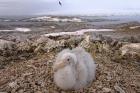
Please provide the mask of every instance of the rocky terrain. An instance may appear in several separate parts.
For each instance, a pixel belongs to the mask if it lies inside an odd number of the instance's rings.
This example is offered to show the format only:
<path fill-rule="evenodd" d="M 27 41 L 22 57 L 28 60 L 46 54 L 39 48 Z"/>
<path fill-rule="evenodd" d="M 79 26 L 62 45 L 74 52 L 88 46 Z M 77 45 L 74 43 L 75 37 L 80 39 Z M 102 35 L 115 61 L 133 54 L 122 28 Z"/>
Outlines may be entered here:
<path fill-rule="evenodd" d="M 56 32 L 63 32 L 62 28 L 58 26 L 55 28 L 51 28 L 52 25 L 48 25 L 46 30 L 39 32 L 40 31 L 28 32 L 0 32 L 0 92 L 11 93 L 140 93 L 140 36 L 139 27 L 133 28 L 134 29 L 128 28 L 131 26 L 126 26 L 120 27 L 115 25 L 116 31 L 85 32 L 84 34 L 80 35 L 73 35 L 51 36 L 44 36 L 44 34 L 51 33 L 51 31 Z M 55 84 L 53 80 L 53 73 L 52 66 L 55 59 L 56 54 L 65 48 L 69 48 L 71 49 L 78 46 L 85 48 L 93 57 L 97 65 L 96 78 L 90 86 L 88 86 L 81 90 L 77 91 L 65 91 L 58 88 Z M 78 30 L 84 28 L 93 28 L 94 26 L 83 23 L 69 23 L 62 26 L 67 27 L 67 31 L 73 31 Z"/>

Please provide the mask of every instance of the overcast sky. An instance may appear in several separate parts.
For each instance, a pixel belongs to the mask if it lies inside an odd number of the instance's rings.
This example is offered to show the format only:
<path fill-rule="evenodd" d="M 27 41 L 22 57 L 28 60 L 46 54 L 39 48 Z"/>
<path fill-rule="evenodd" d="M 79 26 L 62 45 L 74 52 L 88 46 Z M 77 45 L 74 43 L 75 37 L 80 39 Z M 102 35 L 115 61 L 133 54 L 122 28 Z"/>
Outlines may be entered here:
<path fill-rule="evenodd" d="M 62 6 L 61 6 L 58 4 L 59 0 L 0 0 L 0 15 L 31 15 L 48 14 L 82 14 L 86 15 L 91 14 L 117 14 L 119 13 L 126 14 L 124 13 L 128 14 L 139 13 L 140 15 L 140 0 L 61 0 L 62 4 Z"/>

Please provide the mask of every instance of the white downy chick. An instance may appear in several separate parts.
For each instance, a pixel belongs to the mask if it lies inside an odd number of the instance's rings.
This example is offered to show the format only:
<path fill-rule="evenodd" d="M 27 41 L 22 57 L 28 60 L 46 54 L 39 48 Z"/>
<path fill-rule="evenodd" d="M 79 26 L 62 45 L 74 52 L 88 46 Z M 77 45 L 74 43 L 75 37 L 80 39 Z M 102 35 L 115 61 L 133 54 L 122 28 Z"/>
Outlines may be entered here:
<path fill-rule="evenodd" d="M 69 90 L 77 90 L 85 87 L 89 84 L 92 83 L 93 79 L 95 79 L 96 64 L 95 63 L 93 60 L 92 56 L 88 53 L 82 48 L 81 47 L 77 47 L 77 48 L 71 50 L 67 49 L 64 50 L 57 55 L 56 60 L 56 61 L 53 66 L 54 72 L 54 81 L 58 87 L 62 88 L 60 89 Z"/>

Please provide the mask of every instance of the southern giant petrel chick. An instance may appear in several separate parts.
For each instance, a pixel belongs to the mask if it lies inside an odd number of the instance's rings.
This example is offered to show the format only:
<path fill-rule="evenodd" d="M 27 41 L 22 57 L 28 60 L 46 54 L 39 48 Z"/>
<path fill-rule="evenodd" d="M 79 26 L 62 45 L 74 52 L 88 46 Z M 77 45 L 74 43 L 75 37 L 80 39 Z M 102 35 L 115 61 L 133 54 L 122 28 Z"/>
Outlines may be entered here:
<path fill-rule="evenodd" d="M 56 62 L 53 64 L 54 74 L 54 80 L 57 86 L 61 88 L 61 89 L 68 90 L 76 90 L 81 89 L 92 83 L 92 82 L 95 78 L 96 65 L 91 55 L 82 48 L 80 47 L 76 47 L 78 48 L 71 49 L 73 50 L 65 49 L 58 54 L 56 58 Z"/>

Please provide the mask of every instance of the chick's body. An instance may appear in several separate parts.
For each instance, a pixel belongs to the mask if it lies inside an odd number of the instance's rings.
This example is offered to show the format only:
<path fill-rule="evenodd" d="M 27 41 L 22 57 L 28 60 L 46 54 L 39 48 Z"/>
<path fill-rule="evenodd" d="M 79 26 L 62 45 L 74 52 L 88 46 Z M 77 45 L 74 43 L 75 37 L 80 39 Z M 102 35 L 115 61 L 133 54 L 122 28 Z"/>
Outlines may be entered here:
<path fill-rule="evenodd" d="M 70 64 L 68 64 L 63 67 L 58 69 L 54 74 L 54 80 L 57 86 L 58 86 L 63 89 L 67 90 L 68 89 L 72 89 L 77 90 L 83 88 L 87 85 L 92 82 L 95 77 L 96 65 L 93 60 L 90 54 L 86 52 L 83 48 L 78 48 L 80 47 L 76 48 L 72 50 L 67 50 L 69 49 L 64 50 L 58 54 L 57 59 L 56 57 L 56 62 L 54 63 L 54 67 L 58 68 L 57 63 L 58 65 L 60 61 L 61 63 L 61 60 L 65 59 L 64 56 L 64 55 L 67 56 L 65 57 L 70 56 L 71 59 L 75 59 L 73 61 L 71 60 Z M 63 62 L 66 63 L 66 61 Z M 65 58 L 67 59 L 69 58 Z"/>
<path fill-rule="evenodd" d="M 75 75 L 75 73 L 71 67 L 67 66 L 62 69 L 60 69 L 56 74 L 55 72 L 54 79 L 56 83 L 56 85 L 65 90 L 72 89 L 75 84 L 76 80 Z"/>

